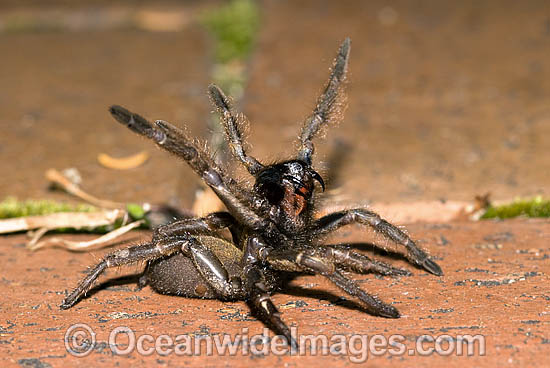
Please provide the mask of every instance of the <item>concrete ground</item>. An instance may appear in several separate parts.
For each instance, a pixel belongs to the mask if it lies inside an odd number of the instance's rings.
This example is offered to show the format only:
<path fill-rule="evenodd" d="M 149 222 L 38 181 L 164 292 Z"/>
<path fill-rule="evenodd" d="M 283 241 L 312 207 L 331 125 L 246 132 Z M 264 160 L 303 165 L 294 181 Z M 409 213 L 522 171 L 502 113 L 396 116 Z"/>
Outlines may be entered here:
<path fill-rule="evenodd" d="M 549 6 L 543 1 L 446 2 L 262 1 L 262 26 L 248 67 L 250 80 L 240 107 L 249 117 L 252 153 L 265 162 L 289 157 L 300 125 L 320 92 L 339 42 L 346 36 L 352 37 L 348 107 L 344 119 L 317 143 L 316 167 L 326 175 L 337 141 L 344 145 L 341 170 L 331 186 L 329 206 L 370 205 L 406 228 L 438 261 L 446 273 L 443 277 L 430 276 L 406 263 L 401 257 L 375 252 L 377 257 L 412 270 L 414 276 L 391 279 L 357 274 L 361 286 L 400 309 L 403 318 L 391 320 L 368 315 L 321 277 L 304 276 L 296 279 L 286 293 L 275 294 L 274 301 L 289 324 L 298 328 L 298 334 L 352 335 L 403 335 L 408 349 L 402 355 L 368 353 L 371 366 L 522 366 L 540 366 L 550 351 L 550 292 L 548 288 L 550 223 L 545 220 L 519 220 L 500 222 L 447 222 L 450 217 L 442 212 L 423 216 L 418 203 L 468 201 L 489 191 L 497 199 L 549 194 L 546 146 L 550 117 L 550 29 Z M 48 191 L 43 174 L 47 168 L 77 167 L 84 179 L 83 188 L 102 198 L 130 202 L 168 202 L 189 206 L 198 183 L 189 169 L 113 122 L 106 108 L 116 102 L 153 119 L 163 119 L 187 126 L 191 134 L 206 138 L 210 108 L 206 94 L 213 59 L 211 41 L 195 21 L 201 6 L 191 2 L 175 6 L 188 20 L 179 32 L 156 32 L 93 26 L 71 32 L 0 32 L 0 128 L 0 166 L 5 174 L 0 179 L 0 197 L 14 195 L 23 198 L 67 198 L 62 194 Z M 321 360 L 332 365 L 348 365 L 353 354 L 298 357 L 240 353 L 235 357 L 144 354 L 115 355 L 108 344 L 109 333 L 116 327 L 127 326 L 137 335 L 207 337 L 262 332 L 263 325 L 249 315 L 247 304 L 185 299 L 158 295 L 147 288 L 134 292 L 135 279 L 122 277 L 142 270 L 139 266 L 112 273 L 102 280 L 115 279 L 66 312 L 57 308 L 64 295 L 104 253 L 76 254 L 54 248 L 28 253 L 23 235 L 0 237 L 2 312 L 0 323 L 0 357 L 6 365 L 43 367 L 80 365 L 243 366 L 258 365 L 317 366 Z M 486 346 L 485 356 L 421 355 L 414 342 L 424 334 L 456 343 L 462 335 L 483 335 Z M 68 329 L 76 323 L 86 323 L 97 335 L 90 354 L 82 359 L 71 356 L 62 341 Z M 127 156 L 146 149 L 152 157 L 141 167 L 123 172 L 110 170 L 97 164 L 96 155 Z M 388 243 L 381 237 L 350 227 L 332 241 Z M 31 2 L 6 2 L 0 15 L 16 11 L 36 11 Z M 100 14 L 106 2 L 97 1 L 86 14 Z M 150 233 L 132 233 L 129 241 L 148 240 Z M 68 6 L 66 2 L 52 2 L 49 7 Z M 133 7 L 125 1 L 117 2 L 121 8 Z M 358 247 L 370 253 L 372 246 Z"/>

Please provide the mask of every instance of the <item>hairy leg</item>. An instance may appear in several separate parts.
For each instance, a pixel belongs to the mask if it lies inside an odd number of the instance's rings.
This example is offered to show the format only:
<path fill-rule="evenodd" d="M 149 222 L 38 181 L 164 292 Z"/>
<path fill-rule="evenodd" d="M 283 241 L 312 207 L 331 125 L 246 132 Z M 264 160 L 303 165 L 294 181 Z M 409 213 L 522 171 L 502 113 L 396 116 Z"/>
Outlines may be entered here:
<path fill-rule="evenodd" d="M 91 287 L 98 278 L 106 269 L 138 262 L 154 260 L 180 251 L 192 260 L 197 270 L 211 287 L 222 297 L 240 299 L 244 296 L 240 281 L 236 279 L 230 279 L 226 270 L 215 254 L 203 245 L 195 238 L 187 236 L 185 237 L 174 237 L 164 238 L 154 242 L 137 245 L 116 251 L 104 257 L 65 299 L 60 306 L 61 309 L 67 309 L 73 306 Z M 182 276 L 176 274 L 175 277 Z"/>
<path fill-rule="evenodd" d="M 314 146 L 312 141 L 316 134 L 333 118 L 340 118 L 344 97 L 343 90 L 343 82 L 345 82 L 350 49 L 350 39 L 346 38 L 340 47 L 332 68 L 328 82 L 323 92 L 318 99 L 316 106 L 312 114 L 306 121 L 302 129 L 300 140 L 300 149 L 298 155 L 299 159 L 311 165 L 311 158 L 314 152 Z"/>
<path fill-rule="evenodd" d="M 374 272 L 382 275 L 393 276 L 407 276 L 412 274 L 407 270 L 394 267 L 386 263 L 374 260 L 362 254 L 350 250 L 343 246 L 335 245 L 331 245 L 327 246 L 321 246 L 315 249 L 314 253 L 329 260 L 337 265 L 359 273 Z"/>
<path fill-rule="evenodd" d="M 227 212 L 215 212 L 201 218 L 195 218 L 178 220 L 168 224 L 158 227 L 153 234 L 153 240 L 166 237 L 180 236 L 188 234 L 193 235 L 207 235 L 222 229 L 227 228 L 231 231 L 236 246 L 239 246 L 238 241 L 240 236 L 241 228 L 233 216 Z"/>
<path fill-rule="evenodd" d="M 411 262 L 420 266 L 432 273 L 436 275 L 444 275 L 439 265 L 430 259 L 426 253 L 418 247 L 410 237 L 397 227 L 383 219 L 377 214 L 371 211 L 364 209 L 352 209 L 343 211 L 332 213 L 317 220 L 312 227 L 313 236 L 316 237 L 322 236 L 334 231 L 345 225 L 354 223 L 358 223 L 370 226 L 377 231 L 398 244 L 405 246 L 407 250 L 407 257 Z"/>
<path fill-rule="evenodd" d="M 271 300 L 268 293 L 268 289 L 262 280 L 261 274 L 260 270 L 252 266 L 246 271 L 247 288 L 249 293 L 248 301 L 252 308 L 260 314 L 260 317 L 265 324 L 273 328 L 274 331 L 278 334 L 284 336 L 292 348 L 298 348 L 297 344 L 295 340 L 291 335 L 291 331 L 286 324 L 281 318 L 281 314 Z"/>
<path fill-rule="evenodd" d="M 232 111 L 229 100 L 224 94 L 218 86 L 212 84 L 209 87 L 208 91 L 213 104 L 221 115 L 226 136 L 233 154 L 247 169 L 253 176 L 265 167 L 253 157 L 246 154 L 242 138 L 244 127 L 244 117 L 235 116 Z"/>
<path fill-rule="evenodd" d="M 218 196 L 229 210 L 243 221 L 249 223 L 254 227 L 261 226 L 264 222 L 260 216 L 245 203 L 259 203 L 251 192 L 244 189 L 233 179 L 225 175 L 223 171 L 215 165 L 206 152 L 201 149 L 179 129 L 164 121 L 156 121 L 154 125 L 139 115 L 131 112 L 120 106 L 115 105 L 109 109 L 115 119 L 137 133 L 153 140 L 158 146 L 175 155 L 184 159 L 190 166 Z"/>
<path fill-rule="evenodd" d="M 369 312 L 375 315 L 391 318 L 398 318 L 399 314 L 398 310 L 392 306 L 380 301 L 376 296 L 369 294 L 363 290 L 351 279 L 342 274 L 334 262 L 328 259 L 312 254 L 311 250 L 300 251 L 296 250 L 285 250 L 281 251 L 272 251 L 267 253 L 265 259 L 273 268 L 284 271 L 307 271 L 323 275 L 348 294 L 357 297 L 366 307 Z"/>
<path fill-rule="evenodd" d="M 134 246 L 113 252 L 103 258 L 78 285 L 64 300 L 60 306 L 63 309 L 67 309 L 74 305 L 91 287 L 97 279 L 106 269 L 132 263 L 158 258 L 162 256 L 171 254 L 180 249 L 185 241 L 181 240 L 173 241 L 160 241 L 157 243 L 146 243 Z"/>

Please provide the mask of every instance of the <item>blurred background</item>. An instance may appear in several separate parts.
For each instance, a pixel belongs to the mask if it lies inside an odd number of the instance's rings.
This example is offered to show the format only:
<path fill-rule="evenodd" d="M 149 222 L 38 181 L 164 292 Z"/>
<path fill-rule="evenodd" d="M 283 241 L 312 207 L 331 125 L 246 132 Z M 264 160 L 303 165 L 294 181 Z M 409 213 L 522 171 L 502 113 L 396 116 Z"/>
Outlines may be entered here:
<path fill-rule="evenodd" d="M 251 153 L 264 163 L 291 157 L 302 121 L 308 116 L 325 82 L 339 43 L 348 35 L 352 40 L 347 110 L 341 123 L 329 129 L 326 139 L 318 140 L 315 166 L 326 175 L 333 174 L 332 191 L 336 202 L 366 204 L 429 201 L 472 201 L 475 196 L 490 193 L 494 199 L 548 195 L 550 175 L 548 149 L 550 126 L 550 5 L 545 1 L 254 1 L 250 0 L 161 2 L 155 1 L 5 1 L 0 2 L 0 169 L 0 197 L 67 199 L 64 194 L 49 191 L 45 170 L 76 168 L 82 177 L 82 187 L 96 196 L 122 202 L 162 202 L 190 208 L 200 183 L 189 168 L 113 121 L 107 108 L 118 103 L 153 120 L 163 119 L 185 128 L 191 136 L 216 140 L 214 116 L 205 91 L 210 82 L 220 83 L 234 98 L 235 104 L 250 120 Z M 115 159 L 133 156 L 146 151 L 146 162 L 123 171 L 103 166 L 96 157 L 104 153 Z"/>

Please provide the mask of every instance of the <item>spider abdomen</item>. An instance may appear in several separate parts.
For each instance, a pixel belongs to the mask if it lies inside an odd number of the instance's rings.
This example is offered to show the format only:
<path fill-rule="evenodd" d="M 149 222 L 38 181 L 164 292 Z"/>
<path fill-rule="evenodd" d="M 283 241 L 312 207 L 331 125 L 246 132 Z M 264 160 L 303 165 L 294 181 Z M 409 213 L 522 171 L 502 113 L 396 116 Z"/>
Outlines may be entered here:
<path fill-rule="evenodd" d="M 196 298 L 213 299 L 219 298 L 212 287 L 209 286 L 204 278 L 196 271 L 196 267 L 191 259 L 180 253 L 163 258 L 151 261 L 148 266 L 145 275 L 147 285 L 151 286 L 158 293 Z M 230 278 L 239 277 L 242 270 L 240 263 L 242 256 L 242 252 L 231 243 L 219 238 L 207 236 L 201 236 L 197 237 L 202 244 L 209 248 L 218 258 L 225 268 Z"/>

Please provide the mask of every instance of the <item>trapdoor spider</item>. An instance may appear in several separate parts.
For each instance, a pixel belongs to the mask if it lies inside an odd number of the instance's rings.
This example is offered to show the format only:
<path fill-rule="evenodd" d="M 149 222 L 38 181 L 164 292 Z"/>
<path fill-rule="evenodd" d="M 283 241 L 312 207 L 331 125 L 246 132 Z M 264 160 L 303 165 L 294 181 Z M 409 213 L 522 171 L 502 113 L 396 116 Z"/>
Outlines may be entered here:
<path fill-rule="evenodd" d="M 101 260 L 60 305 L 62 309 L 69 309 L 88 291 L 94 282 L 106 269 L 141 261 L 147 261 L 147 267 L 139 283 L 148 284 L 159 293 L 204 298 L 214 298 L 222 300 L 245 300 L 264 322 L 294 346 L 295 342 L 269 295 L 283 287 L 289 273 L 304 272 L 323 275 L 346 293 L 359 299 L 370 313 L 389 318 L 399 318 L 398 310 L 364 291 L 342 271 L 374 272 L 386 275 L 407 275 L 409 272 L 372 259 L 341 246 L 321 245 L 321 238 L 347 224 L 357 223 L 369 226 L 392 241 L 405 247 L 408 260 L 436 275 L 442 275 L 442 269 L 401 230 L 367 209 L 361 208 L 332 213 L 317 219 L 313 217 L 315 181 L 324 190 L 323 178 L 312 168 L 313 139 L 322 128 L 339 118 L 351 42 L 347 38 L 341 45 L 334 61 L 329 79 L 312 113 L 303 126 L 299 140 L 299 151 L 294 159 L 265 166 L 247 153 L 243 136 L 243 120 L 233 112 L 228 99 L 216 85 L 210 85 L 208 91 L 213 104 L 220 113 L 227 140 L 233 156 L 242 163 L 255 180 L 254 188 L 248 188 L 230 176 L 225 169 L 216 165 L 208 153 L 176 127 L 164 121 L 157 121 L 153 124 L 142 117 L 119 106 L 111 106 L 110 111 L 115 119 L 135 132 L 153 140 L 158 146 L 175 155 L 184 159 L 224 203 L 228 211 L 213 213 L 202 218 L 184 219 L 159 227 L 155 230 L 151 241 L 111 253 Z M 218 232 L 226 227 L 231 232 L 233 243 L 227 240 Z"/>

